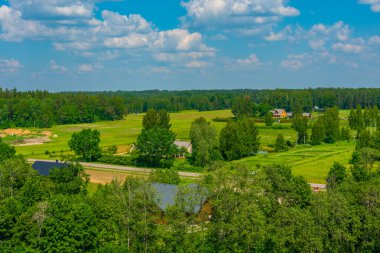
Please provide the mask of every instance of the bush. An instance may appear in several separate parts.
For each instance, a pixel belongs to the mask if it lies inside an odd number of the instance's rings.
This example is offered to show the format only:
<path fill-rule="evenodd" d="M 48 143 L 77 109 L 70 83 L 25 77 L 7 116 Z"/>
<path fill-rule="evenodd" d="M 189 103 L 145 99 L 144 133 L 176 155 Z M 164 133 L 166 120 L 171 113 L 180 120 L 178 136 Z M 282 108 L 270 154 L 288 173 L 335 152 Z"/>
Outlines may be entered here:
<path fill-rule="evenodd" d="M 135 164 L 135 158 L 131 156 L 122 156 L 108 155 L 104 155 L 98 159 L 98 162 L 102 163 L 119 165 L 132 166 L 136 165 Z"/>
<path fill-rule="evenodd" d="M 177 185 L 180 183 L 180 179 L 179 174 L 176 169 L 171 168 L 169 169 L 155 169 L 151 171 L 149 178 L 150 181 L 160 183 L 169 184 L 173 184 Z"/>

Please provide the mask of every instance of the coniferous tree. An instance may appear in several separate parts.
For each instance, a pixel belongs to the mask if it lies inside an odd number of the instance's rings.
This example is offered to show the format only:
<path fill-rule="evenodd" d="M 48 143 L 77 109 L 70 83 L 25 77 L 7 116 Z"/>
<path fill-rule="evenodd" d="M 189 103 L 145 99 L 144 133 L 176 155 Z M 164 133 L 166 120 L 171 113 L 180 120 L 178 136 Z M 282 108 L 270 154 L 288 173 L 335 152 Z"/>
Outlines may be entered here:
<path fill-rule="evenodd" d="M 339 140 L 340 138 L 340 127 L 339 112 L 338 108 L 334 107 L 327 110 L 323 116 L 324 125 L 325 133 L 325 142 L 328 143 L 333 143 Z"/>
<path fill-rule="evenodd" d="M 288 145 L 287 147 L 285 139 L 283 135 L 284 134 L 279 134 L 276 139 L 275 147 L 275 151 L 277 152 L 286 151 L 288 150 Z"/>
<path fill-rule="evenodd" d="M 267 112 L 267 114 L 265 116 L 265 123 L 267 127 L 268 127 L 272 126 L 274 121 L 273 118 L 273 114 L 271 112 Z"/>
<path fill-rule="evenodd" d="M 324 141 L 325 137 L 325 132 L 324 123 L 322 119 L 318 119 L 314 124 L 312 128 L 311 140 L 311 144 L 314 145 L 319 145 Z"/>
<path fill-rule="evenodd" d="M 297 143 L 300 144 L 306 144 L 308 141 L 308 118 L 303 116 L 299 114 L 298 114 L 294 116 L 293 121 L 292 127 L 297 131 L 297 135 L 298 135 L 297 139 Z"/>

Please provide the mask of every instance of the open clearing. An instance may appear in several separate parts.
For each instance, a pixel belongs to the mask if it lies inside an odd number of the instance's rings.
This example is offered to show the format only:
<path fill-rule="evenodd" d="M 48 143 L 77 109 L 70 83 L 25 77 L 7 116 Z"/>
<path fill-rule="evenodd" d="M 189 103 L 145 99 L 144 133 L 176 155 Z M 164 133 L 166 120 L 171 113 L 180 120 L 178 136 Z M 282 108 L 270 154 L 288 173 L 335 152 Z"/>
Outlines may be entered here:
<path fill-rule="evenodd" d="M 16 148 L 19 153 L 23 154 L 29 158 L 44 159 L 54 159 L 59 158 L 61 154 L 66 154 L 70 151 L 67 143 L 72 134 L 85 128 L 91 128 L 99 130 L 101 134 L 101 146 L 106 147 L 114 145 L 118 146 L 118 152 L 124 154 L 136 139 L 141 130 L 143 114 L 128 115 L 124 120 L 117 121 L 99 122 L 89 124 L 67 125 L 54 126 L 50 129 L 27 129 L 32 132 L 38 132 L 48 131 L 54 137 L 51 142 L 41 144 L 34 146 L 17 146 Z M 349 167 L 348 162 L 354 149 L 354 142 L 348 143 L 343 142 L 335 144 L 323 144 L 319 146 L 308 146 L 304 145 L 293 148 L 287 152 L 279 153 L 270 153 L 267 155 L 259 155 L 234 162 L 246 164 L 250 166 L 274 164 L 284 164 L 292 166 L 294 174 L 304 176 L 308 182 L 317 183 L 324 183 L 328 171 L 331 167 L 335 160 Z M 232 116 L 231 110 L 222 110 L 220 111 L 199 112 L 197 111 L 185 111 L 178 113 L 171 113 L 171 122 L 173 131 L 177 134 L 177 139 L 185 140 L 189 140 L 189 132 L 192 121 L 197 118 L 203 117 L 210 121 L 216 118 L 227 118 Z M 258 123 L 261 141 L 261 148 L 271 150 L 270 146 L 274 144 L 278 134 L 283 134 L 286 140 L 295 141 L 297 134 L 291 127 L 291 123 L 276 124 L 270 128 L 265 126 L 264 123 Z M 92 177 L 92 182 L 107 183 L 116 178 L 123 180 L 132 174 L 116 171 L 106 171 L 97 169 L 95 170 L 89 170 Z M 341 125 L 348 125 L 347 117 L 350 111 L 340 111 Z M 216 127 L 218 132 L 225 126 L 226 122 L 211 122 Z M 314 120 L 320 115 L 314 114 Z M 143 176 L 141 175 L 132 173 L 134 176 Z"/>

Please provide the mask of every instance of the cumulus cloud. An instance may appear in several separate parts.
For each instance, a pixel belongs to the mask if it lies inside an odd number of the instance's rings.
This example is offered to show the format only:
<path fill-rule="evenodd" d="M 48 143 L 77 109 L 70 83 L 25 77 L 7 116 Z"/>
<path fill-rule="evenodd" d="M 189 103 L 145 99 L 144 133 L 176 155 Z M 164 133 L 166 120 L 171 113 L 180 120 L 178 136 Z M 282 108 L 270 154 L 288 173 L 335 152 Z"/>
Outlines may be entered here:
<path fill-rule="evenodd" d="M 172 60 L 185 67 L 196 67 L 207 66 L 201 63 L 206 59 L 214 56 L 215 50 L 205 44 L 203 36 L 198 32 L 191 33 L 187 29 L 159 30 L 151 23 L 138 14 L 122 15 L 116 12 L 103 10 L 99 19 L 94 14 L 95 4 L 102 0 L 53 0 L 49 1 L 41 0 L 10 0 L 8 5 L 0 6 L 0 40 L 19 41 L 26 39 L 51 41 L 55 49 L 61 51 L 71 51 L 78 55 L 89 57 L 94 56 L 96 51 L 113 51 L 113 55 L 132 50 L 143 50 L 154 55 L 161 53 L 171 54 Z M 82 73 L 91 71 L 91 66 L 83 65 L 79 69 Z M 114 58 L 110 55 L 103 55 L 99 54 L 99 60 Z M 201 57 L 193 58 L 195 54 L 202 55 Z"/>
<path fill-rule="evenodd" d="M 364 4 L 370 5 L 371 6 L 371 10 L 374 12 L 380 12 L 380 0 L 359 0 L 359 3 Z"/>
<path fill-rule="evenodd" d="M 245 35 L 251 34 L 254 29 L 253 27 L 263 27 L 270 29 L 271 25 L 280 21 L 285 17 L 297 16 L 301 13 L 297 9 L 288 5 L 287 1 L 281 0 L 211 0 L 207 1 L 203 0 L 190 0 L 188 1 L 183 1 L 182 5 L 187 11 L 187 15 L 182 19 L 185 26 L 204 27 L 212 29 L 224 29 L 227 31 L 239 31 L 244 32 Z"/>
<path fill-rule="evenodd" d="M 363 52 L 364 48 L 362 45 L 348 44 L 350 43 L 345 44 L 340 42 L 333 45 L 332 48 L 337 51 L 341 51 L 347 53 L 359 53 Z"/>
<path fill-rule="evenodd" d="M 103 66 L 99 64 L 80 64 L 78 68 L 78 72 L 82 73 L 86 73 L 95 71 L 95 70 L 103 68 Z"/>
<path fill-rule="evenodd" d="M 53 60 L 51 60 L 50 63 L 50 69 L 55 72 L 60 73 L 61 73 L 61 74 L 66 72 L 67 70 L 68 69 L 64 66 L 59 65 Z"/>
<path fill-rule="evenodd" d="M 12 73 L 17 72 L 23 67 L 21 63 L 17 60 L 13 59 L 0 59 L 0 72 L 3 73 Z"/>
<path fill-rule="evenodd" d="M 257 56 L 255 55 L 257 54 L 251 54 L 248 58 L 244 59 L 237 59 L 236 62 L 238 65 L 245 66 L 256 66 L 260 65 L 260 62 Z"/>
<path fill-rule="evenodd" d="M 286 59 L 282 60 L 280 64 L 282 68 L 292 70 L 298 70 L 303 68 L 307 65 L 310 64 L 310 55 L 305 53 L 303 54 L 292 54 L 288 55 Z"/>

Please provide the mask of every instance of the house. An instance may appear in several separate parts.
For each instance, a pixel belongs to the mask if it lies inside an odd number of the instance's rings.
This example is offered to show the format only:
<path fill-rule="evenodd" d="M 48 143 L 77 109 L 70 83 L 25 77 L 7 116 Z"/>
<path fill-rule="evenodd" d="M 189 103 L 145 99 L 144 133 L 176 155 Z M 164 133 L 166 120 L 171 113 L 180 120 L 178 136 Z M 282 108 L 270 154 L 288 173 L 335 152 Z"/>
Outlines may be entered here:
<path fill-rule="evenodd" d="M 305 117 L 309 118 L 310 120 L 312 118 L 312 114 L 310 113 L 302 113 L 302 116 Z"/>
<path fill-rule="evenodd" d="M 33 163 L 32 168 L 36 170 L 39 174 L 45 176 L 49 176 L 50 172 L 53 168 L 65 168 L 69 166 L 69 164 L 67 163 L 62 163 L 57 161 L 55 162 L 41 161 L 37 161 Z"/>
<path fill-rule="evenodd" d="M 204 188 L 196 184 L 191 184 L 183 187 L 185 199 L 186 207 L 185 206 L 186 212 L 195 214 L 200 212 L 207 199 L 206 192 Z M 156 183 L 151 183 L 156 193 L 157 198 L 154 199 L 155 202 L 163 212 L 170 206 L 174 205 L 176 201 L 177 194 L 180 190 L 179 186 L 170 184 Z"/>
<path fill-rule="evenodd" d="M 278 118 L 280 119 L 285 118 L 287 117 L 287 113 L 286 113 L 285 109 L 274 109 L 276 110 L 272 110 L 271 113 L 272 113 L 274 118 Z"/>
<path fill-rule="evenodd" d="M 287 114 L 287 118 L 293 118 L 293 114 L 294 113 L 290 112 L 285 113 Z"/>
<path fill-rule="evenodd" d="M 180 149 L 183 148 L 187 150 L 188 153 L 192 153 L 192 147 L 191 142 L 177 140 L 173 143 Z"/>

